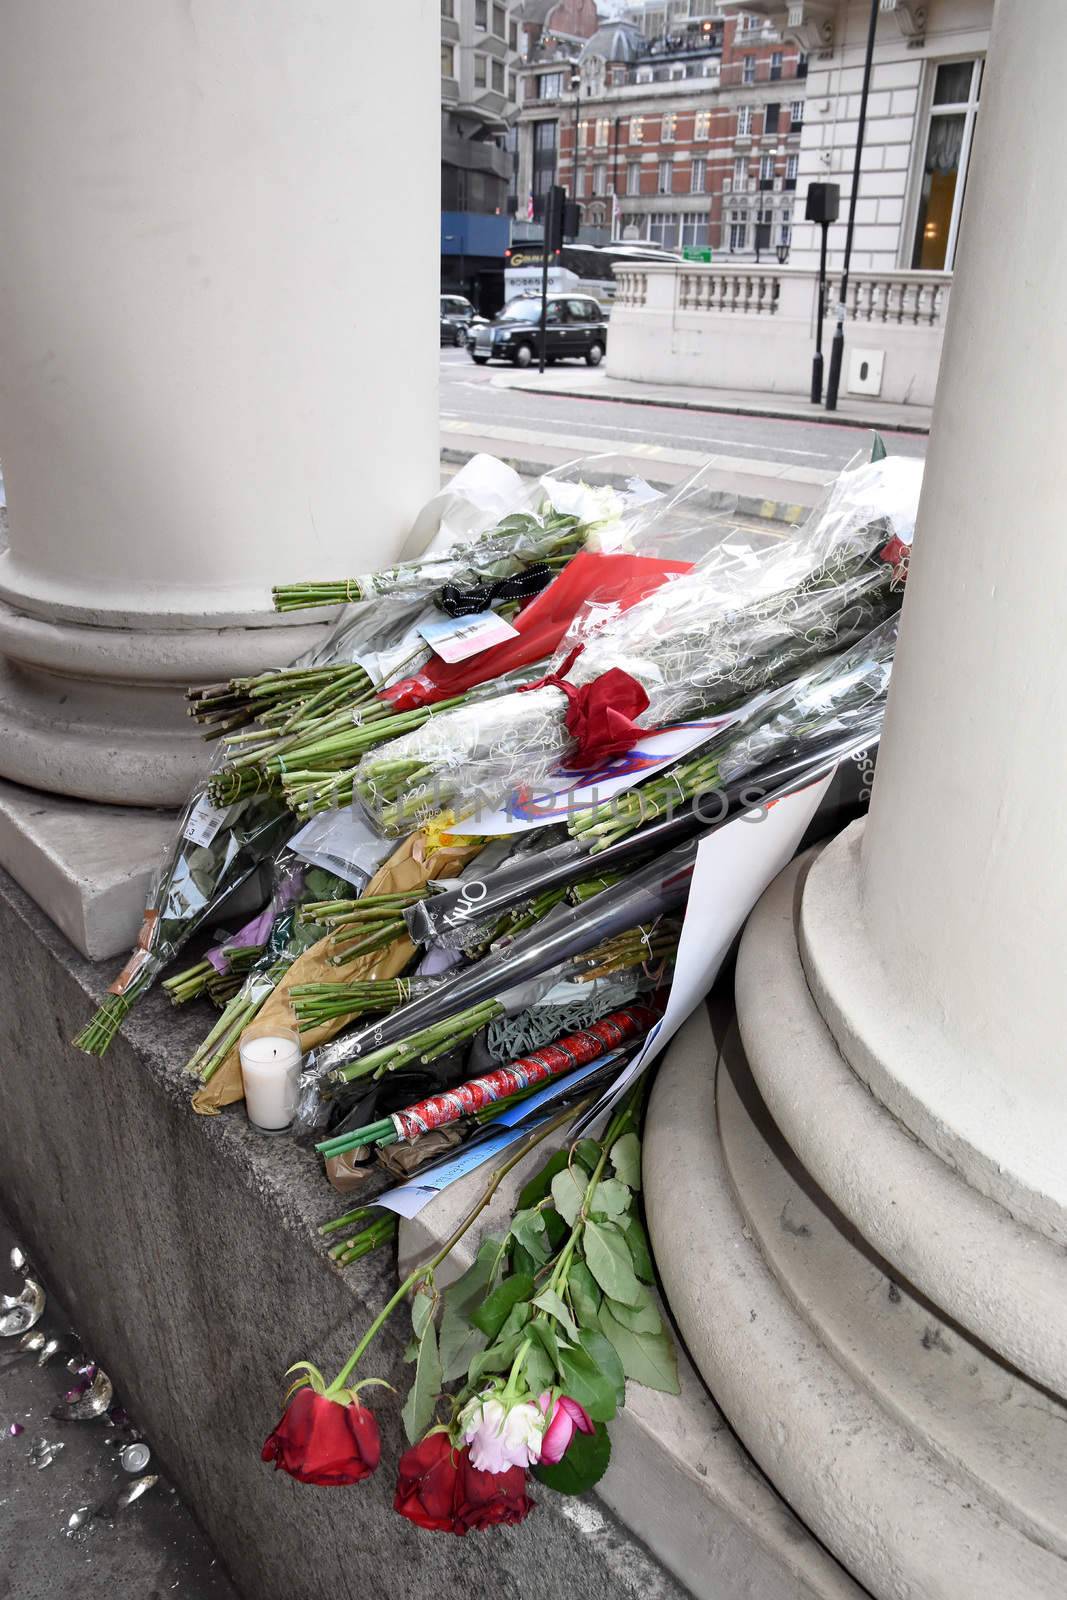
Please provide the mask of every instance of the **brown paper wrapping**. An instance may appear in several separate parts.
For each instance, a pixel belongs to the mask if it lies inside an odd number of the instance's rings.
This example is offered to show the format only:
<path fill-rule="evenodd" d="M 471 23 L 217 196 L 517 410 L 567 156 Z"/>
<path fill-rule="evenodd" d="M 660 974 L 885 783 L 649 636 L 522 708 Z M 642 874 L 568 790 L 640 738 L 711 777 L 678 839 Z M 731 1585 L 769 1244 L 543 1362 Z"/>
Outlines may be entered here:
<path fill-rule="evenodd" d="M 262 1006 L 255 1020 L 258 1027 L 265 1022 L 293 1031 L 298 1026 L 288 998 L 291 986 L 307 983 L 388 979 L 401 975 L 410 962 L 417 947 L 405 936 L 386 947 L 357 956 L 346 966 L 334 966 L 327 961 L 328 936 L 300 955 Z M 420 830 L 408 837 L 379 869 L 366 887 L 365 896 L 418 889 L 431 880 L 446 880 L 456 876 L 481 849 L 484 841 L 428 845 L 427 831 Z M 193 1094 L 192 1109 L 204 1115 L 216 1115 L 224 1106 L 244 1098 L 238 1046 L 234 1047 L 207 1084 Z M 352 1020 L 351 1015 L 339 1017 L 301 1034 L 301 1044 L 306 1051 L 334 1037 Z"/>

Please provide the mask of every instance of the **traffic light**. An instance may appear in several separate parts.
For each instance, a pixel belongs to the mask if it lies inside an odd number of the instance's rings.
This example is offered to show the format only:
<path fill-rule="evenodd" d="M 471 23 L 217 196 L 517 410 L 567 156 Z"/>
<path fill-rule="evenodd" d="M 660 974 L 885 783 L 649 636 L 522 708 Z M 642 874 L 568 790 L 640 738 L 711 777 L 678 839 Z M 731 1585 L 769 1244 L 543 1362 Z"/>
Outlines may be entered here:
<path fill-rule="evenodd" d="M 562 238 L 566 241 L 571 241 L 577 238 L 581 227 L 582 207 L 577 202 L 566 201 L 562 209 Z"/>
<path fill-rule="evenodd" d="M 551 254 L 560 250 L 563 240 L 563 223 L 566 206 L 566 190 L 558 185 L 552 185 L 547 194 L 544 221 L 545 248 Z"/>

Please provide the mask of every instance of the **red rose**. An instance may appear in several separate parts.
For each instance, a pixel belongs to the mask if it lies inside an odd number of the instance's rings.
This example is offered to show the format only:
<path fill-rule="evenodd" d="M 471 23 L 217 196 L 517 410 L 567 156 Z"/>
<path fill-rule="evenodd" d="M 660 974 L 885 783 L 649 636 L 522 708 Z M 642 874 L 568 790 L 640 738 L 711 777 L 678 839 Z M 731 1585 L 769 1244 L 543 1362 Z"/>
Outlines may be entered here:
<path fill-rule="evenodd" d="M 535 1506 L 526 1493 L 527 1473 L 522 1467 L 513 1467 L 502 1473 L 479 1472 L 471 1464 L 465 1447 L 459 1454 L 454 1512 L 454 1532 L 464 1534 L 470 1529 L 481 1529 L 500 1524 L 510 1525 L 522 1522 Z"/>
<path fill-rule="evenodd" d="M 446 1432 L 440 1431 L 429 1435 L 405 1453 L 400 1460 L 394 1509 L 420 1527 L 432 1531 L 447 1531 L 463 1537 L 469 1530 L 521 1523 L 535 1506 L 526 1493 L 526 1472 L 517 1466 L 499 1474 L 478 1471 L 470 1463 L 467 1447 L 454 1448 Z"/>
<path fill-rule="evenodd" d="M 344 1403 L 334 1401 L 306 1386 L 295 1394 L 279 1422 L 263 1446 L 262 1457 L 300 1481 L 322 1486 L 335 1486 L 355 1483 L 369 1476 L 377 1468 L 380 1457 L 380 1441 L 377 1424 L 372 1413 L 355 1401 Z"/>
<path fill-rule="evenodd" d="M 439 1431 L 429 1435 L 405 1452 L 399 1461 L 394 1510 L 427 1531 L 464 1532 L 455 1526 L 453 1512 L 458 1472 L 458 1451 L 454 1449 L 447 1433 Z"/>

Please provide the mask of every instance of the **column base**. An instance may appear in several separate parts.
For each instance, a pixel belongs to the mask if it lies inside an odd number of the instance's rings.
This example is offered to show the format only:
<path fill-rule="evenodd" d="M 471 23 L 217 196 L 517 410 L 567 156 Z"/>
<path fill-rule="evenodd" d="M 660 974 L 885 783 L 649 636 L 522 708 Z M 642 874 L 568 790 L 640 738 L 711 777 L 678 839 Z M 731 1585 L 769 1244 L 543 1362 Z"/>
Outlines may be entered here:
<path fill-rule="evenodd" d="M 210 765 L 212 750 L 186 712 L 184 692 L 188 686 L 258 672 L 284 664 L 321 641 L 329 621 L 287 623 L 269 613 L 240 627 L 167 627 L 155 618 L 143 618 L 122 627 L 105 627 L 34 617 L 0 602 L 0 776 L 40 790 L 117 805 L 178 807 Z"/>
<path fill-rule="evenodd" d="M 717 1041 L 702 1013 L 676 1039 L 656 1081 L 646 1137 L 646 1196 L 653 1242 L 669 1302 L 692 1358 L 745 1445 L 795 1512 L 878 1600 L 919 1593 L 927 1600 L 1051 1599 L 1067 1585 L 1067 1408 L 1048 1388 L 1061 1372 L 1065 1268 L 1054 1247 L 969 1186 L 893 1121 L 843 1061 L 804 984 L 794 924 L 803 868 L 794 863 L 767 892 L 749 923 L 738 960 L 737 992 L 739 1028 Z M 1038 1382 L 1017 1370 L 1023 1359 L 1040 1374 Z"/>

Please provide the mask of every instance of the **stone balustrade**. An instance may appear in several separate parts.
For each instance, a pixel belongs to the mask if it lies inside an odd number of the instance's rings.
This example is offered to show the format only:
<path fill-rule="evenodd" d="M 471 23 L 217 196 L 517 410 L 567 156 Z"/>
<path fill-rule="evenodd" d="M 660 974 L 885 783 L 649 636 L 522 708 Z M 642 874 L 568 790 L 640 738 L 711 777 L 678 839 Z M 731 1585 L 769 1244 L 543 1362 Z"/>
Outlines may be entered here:
<path fill-rule="evenodd" d="M 817 307 L 818 276 L 809 270 L 726 261 L 707 264 L 666 262 L 618 265 L 608 358 L 609 375 L 632 380 L 804 394 L 808 389 Z M 943 328 L 951 293 L 952 273 L 900 271 L 859 271 L 850 276 L 845 306 L 847 346 L 883 359 L 880 398 L 901 403 L 931 405 L 937 376 Z M 835 319 L 840 279 L 828 278 L 824 314 L 828 324 Z M 848 394 L 848 365 L 842 377 L 842 392 Z"/>

